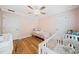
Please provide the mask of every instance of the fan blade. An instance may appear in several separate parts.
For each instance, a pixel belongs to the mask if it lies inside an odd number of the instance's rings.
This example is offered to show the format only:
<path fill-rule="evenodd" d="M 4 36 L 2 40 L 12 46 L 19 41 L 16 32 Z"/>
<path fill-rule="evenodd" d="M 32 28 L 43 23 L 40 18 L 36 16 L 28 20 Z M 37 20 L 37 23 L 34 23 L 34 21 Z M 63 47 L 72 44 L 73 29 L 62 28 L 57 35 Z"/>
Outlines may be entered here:
<path fill-rule="evenodd" d="M 46 8 L 45 6 L 44 6 L 39 9 L 42 10 Z"/>
<path fill-rule="evenodd" d="M 14 10 L 8 9 L 8 11 L 12 12 L 16 12 Z"/>
<path fill-rule="evenodd" d="M 42 14 L 47 14 L 44 12 L 39 12 Z"/>
<path fill-rule="evenodd" d="M 27 6 L 31 9 L 34 9 L 30 6 Z"/>

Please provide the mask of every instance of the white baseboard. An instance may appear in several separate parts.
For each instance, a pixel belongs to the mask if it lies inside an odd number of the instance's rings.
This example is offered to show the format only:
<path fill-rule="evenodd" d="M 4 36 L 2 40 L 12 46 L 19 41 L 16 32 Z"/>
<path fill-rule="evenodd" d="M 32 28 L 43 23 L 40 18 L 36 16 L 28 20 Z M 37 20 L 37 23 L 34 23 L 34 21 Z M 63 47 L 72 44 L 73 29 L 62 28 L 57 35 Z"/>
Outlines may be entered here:
<path fill-rule="evenodd" d="M 26 35 L 28 36 L 23 36 L 18 38 L 14 38 L 13 40 L 17 40 L 29 37 L 33 36 L 31 35 Z"/>

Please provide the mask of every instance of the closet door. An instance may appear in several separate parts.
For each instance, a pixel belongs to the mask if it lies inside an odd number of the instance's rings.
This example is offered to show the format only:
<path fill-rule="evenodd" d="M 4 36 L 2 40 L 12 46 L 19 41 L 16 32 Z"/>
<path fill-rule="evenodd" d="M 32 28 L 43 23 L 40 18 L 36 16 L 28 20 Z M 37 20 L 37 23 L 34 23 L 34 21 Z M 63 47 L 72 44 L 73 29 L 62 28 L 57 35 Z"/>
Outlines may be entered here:
<path fill-rule="evenodd" d="M 2 34 L 2 12 L 0 8 L 0 34 Z"/>

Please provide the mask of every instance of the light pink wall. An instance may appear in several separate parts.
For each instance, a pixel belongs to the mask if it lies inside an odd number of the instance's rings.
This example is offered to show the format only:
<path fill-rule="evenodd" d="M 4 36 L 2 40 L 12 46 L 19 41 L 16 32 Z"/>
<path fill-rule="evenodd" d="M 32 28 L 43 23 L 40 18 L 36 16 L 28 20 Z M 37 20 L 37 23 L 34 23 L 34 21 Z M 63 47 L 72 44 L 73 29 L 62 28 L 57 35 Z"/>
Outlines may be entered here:
<path fill-rule="evenodd" d="M 76 26 L 76 30 L 79 31 L 79 7 L 77 10 L 77 14 L 76 12 L 77 16 Z"/>
<path fill-rule="evenodd" d="M 3 29 L 2 25 L 3 27 L 2 22 L 2 10 L 0 8 L 0 33 L 1 35 L 3 31 L 1 30 L 3 30 L 2 27 Z"/>
<path fill-rule="evenodd" d="M 65 31 L 70 29 L 77 30 L 76 26 L 77 24 L 76 25 L 77 19 L 77 9 L 75 9 L 70 11 L 69 11 L 57 14 L 54 16 L 47 16 L 40 19 L 39 26 L 43 31 L 51 32 L 52 33 L 56 31 Z"/>
<path fill-rule="evenodd" d="M 63 30 L 69 30 L 70 29 L 76 30 L 76 21 L 77 21 L 77 14 L 76 13 L 78 12 L 76 11 L 77 9 L 75 9 L 67 12 L 63 12 L 62 14 L 60 14 L 58 16 L 55 17 L 58 19 L 57 21 L 59 20 L 60 24 L 62 25 L 59 28 L 62 28 Z M 63 25 L 65 25 L 65 28 L 63 29 Z M 62 20 L 61 23 L 60 20 Z M 63 24 L 62 24 L 63 23 Z"/>
<path fill-rule="evenodd" d="M 56 22 L 54 18 L 55 17 L 47 16 L 42 18 L 41 18 L 39 22 L 39 28 L 44 31 L 46 32 L 50 32 L 51 33 L 52 31 L 52 34 L 54 30 L 55 32 L 56 28 Z"/>
<path fill-rule="evenodd" d="M 19 16 L 14 14 L 4 13 L 3 22 L 3 27 L 4 31 L 3 29 L 4 33 L 12 33 L 13 35 L 14 40 L 15 39 L 19 39 L 24 38 L 31 36 L 32 30 L 33 28 L 37 27 L 37 22 L 39 21 L 34 18 L 32 18 L 32 19 L 26 16 L 27 17 L 21 16 Z"/>

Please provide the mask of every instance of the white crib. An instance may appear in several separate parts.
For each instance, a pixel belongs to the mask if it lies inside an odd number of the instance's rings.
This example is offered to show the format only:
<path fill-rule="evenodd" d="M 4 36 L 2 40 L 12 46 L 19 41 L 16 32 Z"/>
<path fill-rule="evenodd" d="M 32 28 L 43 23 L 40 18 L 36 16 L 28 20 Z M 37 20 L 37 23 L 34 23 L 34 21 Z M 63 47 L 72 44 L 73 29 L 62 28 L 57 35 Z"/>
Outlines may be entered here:
<path fill-rule="evenodd" d="M 77 41 L 79 41 L 79 35 L 77 35 L 67 34 L 63 37 L 70 39 Z"/>
<path fill-rule="evenodd" d="M 58 39 L 54 39 L 55 36 L 57 35 L 54 35 L 52 36 L 50 38 L 39 44 L 39 54 L 65 54 L 66 53 L 66 54 L 78 54 L 79 53 L 79 47 L 78 46 L 79 46 L 79 42 L 78 42 L 79 41 L 79 36 L 76 36 L 76 35 L 64 34 L 61 38 Z M 66 52 L 65 53 L 62 51 L 55 50 L 56 48 L 54 48 L 58 46 L 58 49 L 61 49 L 59 48 L 60 45 L 61 47 L 66 48 L 66 50 L 69 50 L 67 53 Z M 70 49 L 70 50 L 69 49 Z M 61 52 L 61 53 L 60 53 Z"/>
<path fill-rule="evenodd" d="M 13 39 L 11 34 L 9 32 L 8 34 L 4 34 L 0 35 L 0 54 L 11 54 L 13 49 Z"/>

